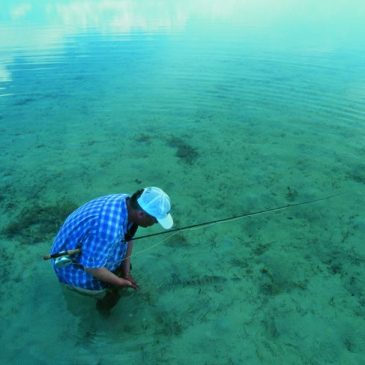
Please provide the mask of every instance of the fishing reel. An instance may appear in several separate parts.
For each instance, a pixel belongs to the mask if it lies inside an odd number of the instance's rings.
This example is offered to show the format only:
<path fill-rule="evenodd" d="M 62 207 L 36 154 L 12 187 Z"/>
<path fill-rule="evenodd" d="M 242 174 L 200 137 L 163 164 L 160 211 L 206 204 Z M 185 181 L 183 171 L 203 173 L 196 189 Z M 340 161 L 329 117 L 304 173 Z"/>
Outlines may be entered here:
<path fill-rule="evenodd" d="M 43 256 L 43 259 L 46 260 L 54 259 L 54 263 L 57 268 L 61 268 L 67 266 L 72 263 L 73 263 L 72 256 L 73 255 L 80 254 L 82 249 L 78 248 L 76 249 L 68 250 L 55 253 L 48 255 Z"/>
<path fill-rule="evenodd" d="M 71 257 L 66 255 L 66 256 L 57 257 L 54 261 L 55 266 L 58 268 L 63 268 L 63 267 L 67 266 L 72 263 L 72 261 Z"/>

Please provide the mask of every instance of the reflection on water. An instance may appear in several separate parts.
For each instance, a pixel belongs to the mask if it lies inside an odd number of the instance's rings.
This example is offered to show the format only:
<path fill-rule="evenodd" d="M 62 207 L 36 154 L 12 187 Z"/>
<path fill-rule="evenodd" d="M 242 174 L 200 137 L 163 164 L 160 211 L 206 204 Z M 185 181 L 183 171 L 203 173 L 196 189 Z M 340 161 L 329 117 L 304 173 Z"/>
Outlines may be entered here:
<path fill-rule="evenodd" d="M 319 4 L 313 0 L 300 5 L 287 0 L 275 1 L 271 0 L 249 1 L 228 0 L 222 1 L 121 1 L 114 0 L 100 1 L 56 1 L 52 2 L 40 1 L 27 2 L 5 0 L 2 5 L 2 13 L 0 17 L 0 82 L 10 82 L 12 78 L 12 66 L 20 57 L 31 63 L 36 63 L 41 67 L 59 61 L 69 47 L 77 47 L 76 36 L 90 34 L 114 35 L 113 41 L 128 40 L 131 35 L 137 33 L 147 36 L 162 33 L 166 35 L 188 31 L 191 37 L 191 31 L 198 38 L 204 37 L 211 42 L 216 38 L 229 41 L 229 37 L 247 40 L 248 34 L 260 40 L 266 49 L 288 47 L 301 48 L 301 53 L 331 53 L 339 47 L 348 47 L 352 44 L 357 47 L 361 44 L 363 27 L 362 20 L 365 15 L 365 5 L 359 0 L 348 3 L 323 1 Z M 88 55 L 79 50 L 80 57 Z M 212 35 L 206 35 L 207 29 Z"/>

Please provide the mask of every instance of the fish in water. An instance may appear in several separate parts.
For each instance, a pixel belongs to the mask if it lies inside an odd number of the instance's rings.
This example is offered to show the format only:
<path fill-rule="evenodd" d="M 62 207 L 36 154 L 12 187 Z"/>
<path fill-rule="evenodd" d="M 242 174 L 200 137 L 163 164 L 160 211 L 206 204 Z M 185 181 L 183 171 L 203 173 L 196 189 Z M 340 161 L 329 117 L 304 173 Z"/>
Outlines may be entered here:
<path fill-rule="evenodd" d="M 172 279 L 168 282 L 162 285 L 159 289 L 166 290 L 170 290 L 178 287 L 182 288 L 191 287 L 199 287 L 212 285 L 219 284 L 223 284 L 232 279 L 231 278 L 227 278 L 223 276 L 211 275 L 204 275 L 199 277 L 181 278 L 176 274 L 172 274 Z M 239 280 L 237 277 L 231 280 Z"/>

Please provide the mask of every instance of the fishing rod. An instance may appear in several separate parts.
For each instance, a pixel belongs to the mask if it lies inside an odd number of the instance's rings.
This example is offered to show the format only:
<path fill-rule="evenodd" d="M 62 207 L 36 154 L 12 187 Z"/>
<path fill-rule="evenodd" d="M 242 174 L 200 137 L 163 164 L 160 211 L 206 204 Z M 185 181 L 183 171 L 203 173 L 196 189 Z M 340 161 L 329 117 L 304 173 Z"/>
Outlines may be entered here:
<path fill-rule="evenodd" d="M 81 249 L 74 249 L 70 250 L 67 250 L 58 252 L 53 254 L 45 255 L 43 257 L 44 260 L 46 260 L 58 258 L 64 256 L 71 256 L 77 254 L 81 252 Z"/>
<path fill-rule="evenodd" d="M 272 208 L 251 212 L 244 213 L 239 215 L 229 217 L 195 224 L 178 228 L 172 229 L 165 231 L 155 233 L 141 236 L 132 239 L 134 240 L 132 241 L 168 234 L 174 233 L 174 236 L 178 232 L 204 227 L 220 223 L 228 222 L 244 218 L 245 217 L 253 216 L 282 210 L 294 207 L 311 204 L 321 201 L 327 200 L 338 196 L 344 193 L 339 193 L 328 196 L 296 203 L 292 203 Z M 44 260 L 52 259 L 64 256 L 68 256 L 77 254 L 81 252 L 81 249 L 75 249 L 73 250 L 68 250 L 44 256 L 43 257 Z"/>
<path fill-rule="evenodd" d="M 137 240 L 166 234 L 171 233 L 185 231 L 191 229 L 212 225 L 219 223 L 227 222 L 237 220 L 245 217 L 257 215 L 277 211 L 282 210 L 293 207 L 298 206 L 315 203 L 321 201 L 330 199 L 336 196 L 341 195 L 339 194 L 329 196 L 310 200 L 297 203 L 294 203 L 272 208 L 252 212 L 244 213 L 239 215 L 221 219 L 214 220 L 182 227 L 178 228 L 146 235 L 140 236 L 132 239 L 133 241 Z"/>

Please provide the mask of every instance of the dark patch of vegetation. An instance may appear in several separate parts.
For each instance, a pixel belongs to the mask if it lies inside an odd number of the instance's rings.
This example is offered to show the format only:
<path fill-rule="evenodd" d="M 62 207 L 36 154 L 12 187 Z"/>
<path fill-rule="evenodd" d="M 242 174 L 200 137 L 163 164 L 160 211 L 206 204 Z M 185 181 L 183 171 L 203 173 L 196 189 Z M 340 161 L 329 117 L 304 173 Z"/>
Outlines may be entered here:
<path fill-rule="evenodd" d="M 172 136 L 168 138 L 167 142 L 169 146 L 176 149 L 176 156 L 182 161 L 187 164 L 192 165 L 196 160 L 199 156 L 198 150 L 194 147 L 192 146 L 183 139 L 178 137 Z"/>
<path fill-rule="evenodd" d="M 50 239 L 55 236 L 58 230 L 67 216 L 78 207 L 74 204 L 66 201 L 53 206 L 42 206 L 36 205 L 32 207 L 23 209 L 13 222 L 6 226 L 3 232 L 7 238 L 15 239 L 23 243 L 32 244 Z"/>
<path fill-rule="evenodd" d="M 36 99 L 28 97 L 29 98 L 23 98 L 18 100 L 14 102 L 14 105 L 19 106 L 25 105 L 35 101 Z"/>
<path fill-rule="evenodd" d="M 291 202 L 295 201 L 298 195 L 298 194 L 297 190 L 294 189 L 289 186 L 287 188 L 286 199 Z"/>
<path fill-rule="evenodd" d="M 259 256 L 265 253 L 269 248 L 270 244 L 268 243 L 258 243 L 256 247 L 254 247 L 253 252 L 255 255 Z"/>
<path fill-rule="evenodd" d="M 180 288 L 193 287 L 198 287 L 218 285 L 222 285 L 228 281 L 228 279 L 222 276 L 214 275 L 205 275 L 197 277 L 193 277 L 183 278 L 175 274 L 171 274 L 171 280 L 167 283 L 161 286 L 160 289 L 171 290 Z"/>
<path fill-rule="evenodd" d="M 156 334 L 168 337 L 169 338 L 176 337 L 180 336 L 183 332 L 184 331 L 183 324 L 173 318 L 166 313 L 159 313 L 156 317 L 156 323 L 157 321 L 158 325 L 156 328 Z"/>
<path fill-rule="evenodd" d="M 150 143 L 152 138 L 150 135 L 143 133 L 140 134 L 134 138 L 135 140 L 136 141 L 140 143 Z"/>
<path fill-rule="evenodd" d="M 288 292 L 294 289 L 305 290 L 307 283 L 302 281 L 296 281 L 289 277 L 283 276 L 270 270 L 268 267 L 264 267 L 260 270 L 261 274 L 260 281 L 261 282 L 260 289 L 263 294 L 267 296 L 274 296 L 286 292 Z"/>
<path fill-rule="evenodd" d="M 229 261 L 232 266 L 244 269 L 244 268 L 248 268 L 249 265 L 246 258 L 241 258 L 233 257 L 233 258 L 229 260 Z"/>
<path fill-rule="evenodd" d="M 271 296 L 279 294 L 284 291 L 285 291 L 283 286 L 282 286 L 280 281 L 276 281 L 272 273 L 266 268 L 262 268 L 261 271 L 262 276 L 261 277 L 261 286 L 260 288 L 262 292 L 266 295 L 271 295 Z"/>
<path fill-rule="evenodd" d="M 4 248 L 0 248 L 0 274 L 3 281 L 5 282 L 9 281 L 9 279 L 11 276 L 11 269 L 10 271 L 11 263 L 11 257 L 6 251 Z"/>
<path fill-rule="evenodd" d="M 179 248 L 180 247 L 185 247 L 189 246 L 189 243 L 185 236 L 182 234 L 178 234 L 173 237 L 174 238 L 165 242 L 166 246 Z"/>
<path fill-rule="evenodd" d="M 364 170 L 359 168 L 360 169 L 353 170 L 352 172 L 348 173 L 348 177 L 355 181 L 355 182 L 365 184 L 365 174 Z"/>

